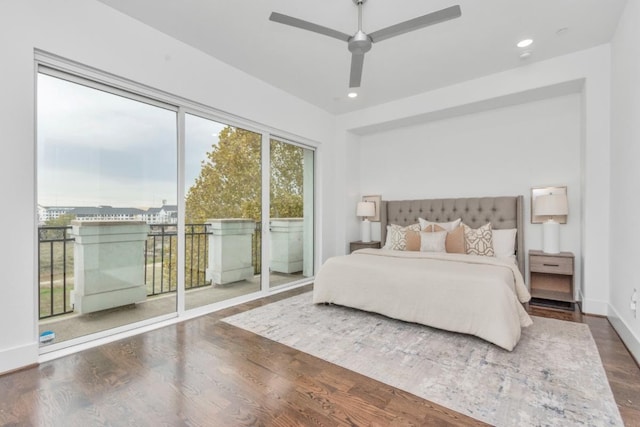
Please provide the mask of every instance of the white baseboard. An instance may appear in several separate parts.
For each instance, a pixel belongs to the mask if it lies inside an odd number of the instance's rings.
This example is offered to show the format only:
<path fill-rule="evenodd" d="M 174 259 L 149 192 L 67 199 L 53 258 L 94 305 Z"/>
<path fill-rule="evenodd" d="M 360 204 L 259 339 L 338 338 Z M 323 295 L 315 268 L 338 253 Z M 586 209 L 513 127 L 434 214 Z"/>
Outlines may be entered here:
<path fill-rule="evenodd" d="M 609 313 L 609 306 L 608 302 L 596 300 L 582 299 L 581 305 L 581 309 L 583 313 L 598 315 L 603 316 L 607 316 Z"/>
<path fill-rule="evenodd" d="M 640 363 L 640 338 L 631 329 L 625 321 L 613 307 L 609 305 L 608 319 L 628 349 L 635 359 L 637 363 Z"/>
<path fill-rule="evenodd" d="M 34 364 L 38 363 L 38 349 L 39 347 L 37 341 L 16 347 L 0 350 L 0 374 L 6 373 L 12 371 Z"/>

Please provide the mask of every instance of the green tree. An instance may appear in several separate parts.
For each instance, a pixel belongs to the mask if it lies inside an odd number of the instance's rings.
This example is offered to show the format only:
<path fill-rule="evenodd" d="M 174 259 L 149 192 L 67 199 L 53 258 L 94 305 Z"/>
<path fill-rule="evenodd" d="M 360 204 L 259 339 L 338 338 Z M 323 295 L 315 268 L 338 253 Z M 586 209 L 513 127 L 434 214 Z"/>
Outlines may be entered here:
<path fill-rule="evenodd" d="M 71 221 L 76 219 L 76 215 L 70 213 L 66 213 L 61 215 L 60 215 L 56 218 L 47 220 L 45 223 L 45 226 L 58 227 L 66 226 L 70 225 Z"/>
<path fill-rule="evenodd" d="M 201 224 L 210 218 L 246 218 L 261 221 L 261 169 L 261 135 L 247 130 L 227 126 L 221 131 L 202 164 L 200 174 L 188 191 L 186 197 L 186 212 L 185 219 L 187 224 Z M 277 141 L 271 141 L 270 148 L 270 195 L 271 201 L 270 218 L 303 217 L 303 149 L 292 145 Z M 185 241 L 185 251 L 188 265 L 185 271 L 185 279 L 187 287 L 203 285 L 202 280 L 206 267 L 206 259 L 202 257 L 192 256 L 197 250 L 197 239 L 192 248 L 191 238 Z M 163 263 L 165 280 L 176 284 L 176 253 L 172 255 L 171 272 L 168 268 L 169 263 Z M 256 233 L 254 244 L 254 267 L 260 272 L 260 233 Z"/>
<path fill-rule="evenodd" d="M 39 228 L 40 240 L 63 239 L 68 235 L 68 231 L 64 229 L 47 229 L 47 227 L 65 227 L 69 226 L 72 220 L 76 219 L 76 216 L 73 214 L 67 213 L 58 216 L 57 218 L 50 219 L 46 221 L 43 228 Z"/>
<path fill-rule="evenodd" d="M 303 216 L 303 149 L 290 144 L 272 140 L 270 146 L 270 160 L 271 164 L 270 183 L 270 197 L 271 201 L 270 214 L 271 218 L 290 218 Z"/>
<path fill-rule="evenodd" d="M 261 135 L 245 130 L 227 126 L 219 133 L 219 142 L 213 145 L 202 165 L 200 174 L 195 183 L 189 190 L 186 197 L 186 223 L 201 223 L 210 218 L 251 218 L 257 220 L 261 219 Z M 303 213 L 303 149 L 295 146 L 277 141 L 271 141 L 270 159 L 271 163 L 270 179 L 271 217 L 301 217 Z"/>
<path fill-rule="evenodd" d="M 200 174 L 195 183 L 188 191 L 186 199 L 186 223 L 202 223 L 209 218 L 260 218 L 260 195 L 261 191 L 260 180 L 261 175 L 260 158 L 261 135 L 246 130 L 233 128 L 228 126 L 220 132 L 218 144 L 213 143 L 211 151 L 207 153 L 207 159 L 202 162 Z"/>

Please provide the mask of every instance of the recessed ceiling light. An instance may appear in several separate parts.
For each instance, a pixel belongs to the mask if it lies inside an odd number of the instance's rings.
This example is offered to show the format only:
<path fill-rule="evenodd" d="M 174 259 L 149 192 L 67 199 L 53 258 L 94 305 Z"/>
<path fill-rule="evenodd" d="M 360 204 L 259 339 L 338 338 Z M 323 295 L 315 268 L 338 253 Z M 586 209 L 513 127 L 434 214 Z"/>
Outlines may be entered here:
<path fill-rule="evenodd" d="M 522 48 L 530 46 L 533 42 L 533 40 L 531 39 L 524 39 L 517 43 L 517 47 Z"/>
<path fill-rule="evenodd" d="M 522 60 L 529 58 L 531 56 L 531 52 L 529 51 L 524 51 L 519 55 L 520 59 L 524 59 Z"/>
<path fill-rule="evenodd" d="M 358 95 L 358 93 L 356 92 L 349 92 L 348 95 L 349 98 L 356 98 Z"/>

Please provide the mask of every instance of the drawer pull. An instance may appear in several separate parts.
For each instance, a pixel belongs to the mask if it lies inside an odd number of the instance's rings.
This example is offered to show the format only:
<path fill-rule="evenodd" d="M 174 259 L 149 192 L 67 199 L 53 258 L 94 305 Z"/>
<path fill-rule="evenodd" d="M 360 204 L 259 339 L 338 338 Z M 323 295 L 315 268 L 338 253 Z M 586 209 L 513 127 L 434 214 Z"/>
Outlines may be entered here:
<path fill-rule="evenodd" d="M 543 266 L 550 267 L 559 267 L 559 264 L 552 264 L 544 263 Z"/>

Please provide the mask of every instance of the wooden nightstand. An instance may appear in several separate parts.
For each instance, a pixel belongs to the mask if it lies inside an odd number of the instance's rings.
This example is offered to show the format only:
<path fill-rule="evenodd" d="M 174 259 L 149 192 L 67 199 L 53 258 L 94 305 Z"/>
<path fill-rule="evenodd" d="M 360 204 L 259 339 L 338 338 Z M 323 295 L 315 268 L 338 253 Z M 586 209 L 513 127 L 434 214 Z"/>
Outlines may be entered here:
<path fill-rule="evenodd" d="M 562 252 L 558 254 L 548 254 L 541 251 L 533 250 L 529 250 L 530 287 L 532 297 L 531 304 L 544 305 L 561 308 L 573 309 L 575 301 L 574 296 L 574 254 L 570 252 Z"/>
<path fill-rule="evenodd" d="M 350 242 L 350 253 L 354 251 L 359 249 L 370 248 L 378 249 L 381 248 L 381 242 L 379 241 L 364 242 L 360 241 L 353 241 L 355 242 Z"/>

